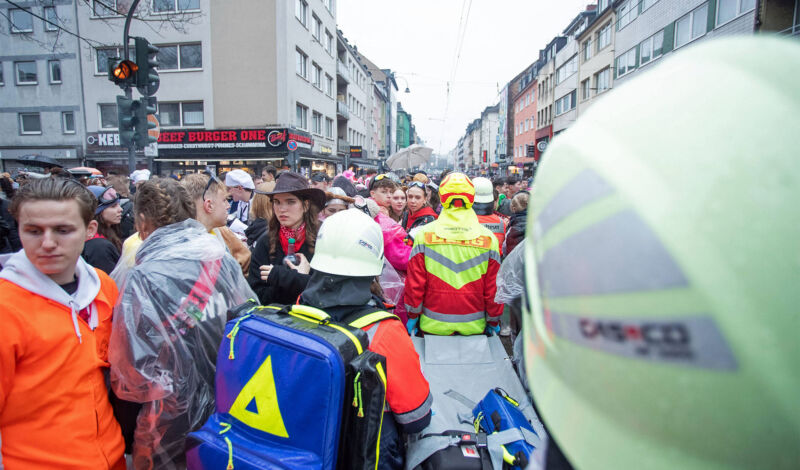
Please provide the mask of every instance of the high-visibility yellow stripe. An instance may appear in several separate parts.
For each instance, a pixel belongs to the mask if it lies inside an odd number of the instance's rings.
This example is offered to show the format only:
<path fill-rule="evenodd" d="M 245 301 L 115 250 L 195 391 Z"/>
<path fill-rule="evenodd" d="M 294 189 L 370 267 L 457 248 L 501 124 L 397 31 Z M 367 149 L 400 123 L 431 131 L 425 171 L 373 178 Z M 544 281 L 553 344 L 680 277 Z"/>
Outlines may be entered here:
<path fill-rule="evenodd" d="M 380 459 L 380 441 L 382 430 L 383 418 L 385 413 L 384 412 L 386 404 L 386 391 L 387 381 L 386 376 L 381 363 L 378 361 L 376 368 L 378 372 L 380 378 L 384 386 L 383 403 L 381 410 L 381 416 L 379 426 L 377 443 L 376 447 L 375 470 L 379 469 L 378 468 L 378 464 Z"/>
<path fill-rule="evenodd" d="M 363 316 L 352 322 L 350 322 L 350 326 L 357 328 L 362 328 L 382 320 L 389 318 L 395 318 L 400 319 L 395 315 L 385 311 L 378 311 Z"/>
<path fill-rule="evenodd" d="M 330 323 L 326 325 L 343 332 L 353 343 L 356 347 L 358 354 L 363 354 L 363 349 L 360 342 L 357 337 L 345 328 L 341 326 L 334 323 Z"/>

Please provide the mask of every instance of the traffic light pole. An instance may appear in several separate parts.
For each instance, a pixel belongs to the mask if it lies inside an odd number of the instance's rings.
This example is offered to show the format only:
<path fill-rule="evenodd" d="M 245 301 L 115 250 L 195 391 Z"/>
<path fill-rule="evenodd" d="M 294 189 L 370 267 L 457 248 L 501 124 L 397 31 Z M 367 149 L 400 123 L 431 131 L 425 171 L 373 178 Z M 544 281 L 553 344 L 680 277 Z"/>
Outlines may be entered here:
<path fill-rule="evenodd" d="M 129 60 L 129 31 L 131 20 L 140 0 L 133 0 L 129 8 L 129 9 L 124 26 L 123 37 L 123 54 L 125 60 Z M 128 158 L 129 174 L 134 172 L 136 169 L 136 160 L 135 145 L 131 142 L 128 146 Z M 129 99 L 133 98 L 131 85 L 129 85 L 124 88 L 125 96 Z"/>

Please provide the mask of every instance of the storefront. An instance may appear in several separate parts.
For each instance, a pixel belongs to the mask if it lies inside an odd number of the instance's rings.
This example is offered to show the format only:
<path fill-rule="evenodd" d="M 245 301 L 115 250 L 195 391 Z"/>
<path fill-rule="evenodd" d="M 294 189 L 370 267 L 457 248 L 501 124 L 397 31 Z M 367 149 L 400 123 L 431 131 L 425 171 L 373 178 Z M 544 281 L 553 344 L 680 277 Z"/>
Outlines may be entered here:
<path fill-rule="evenodd" d="M 341 167 L 341 158 L 330 154 L 331 149 L 320 146 L 318 152 L 313 151 L 315 143 L 308 133 L 289 128 L 254 128 L 250 129 L 217 129 L 213 130 L 187 129 L 161 130 L 157 144 L 157 151 L 153 150 L 153 173 L 161 176 L 176 175 L 198 172 L 210 167 L 221 173 L 237 168 L 246 168 L 258 175 L 265 166 L 270 165 L 280 168 L 290 168 L 290 151 L 297 159 L 298 171 L 308 176 L 313 171 L 337 172 L 337 162 Z M 109 170 L 126 174 L 128 169 L 127 148 L 119 147 L 119 137 L 117 133 L 90 133 L 87 139 L 87 161 L 106 174 Z M 147 168 L 148 155 L 140 150 L 137 154 L 137 168 Z"/>
<path fill-rule="evenodd" d="M 32 155 L 38 155 L 50 158 L 56 161 L 65 168 L 81 166 L 80 154 L 83 150 L 79 147 L 62 146 L 36 147 L 10 147 L 0 147 L 0 171 L 12 173 L 16 171 L 25 169 L 36 172 L 41 172 L 45 169 L 41 166 L 30 165 L 16 161 L 17 158 Z"/>

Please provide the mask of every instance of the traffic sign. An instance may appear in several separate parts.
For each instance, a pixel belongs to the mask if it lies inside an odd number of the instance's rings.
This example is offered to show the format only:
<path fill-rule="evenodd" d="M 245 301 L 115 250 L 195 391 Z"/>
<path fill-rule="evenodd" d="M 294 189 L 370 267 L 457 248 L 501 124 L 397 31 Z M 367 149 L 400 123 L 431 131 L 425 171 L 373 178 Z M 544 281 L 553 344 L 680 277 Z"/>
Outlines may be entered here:
<path fill-rule="evenodd" d="M 293 140 L 289 140 L 286 145 L 287 145 L 287 149 L 290 151 L 294 151 L 297 150 L 298 146 L 297 142 Z"/>
<path fill-rule="evenodd" d="M 151 114 L 147 114 L 147 121 L 155 125 L 155 127 L 148 129 L 148 135 L 156 139 L 160 136 L 160 124 L 155 115 Z"/>

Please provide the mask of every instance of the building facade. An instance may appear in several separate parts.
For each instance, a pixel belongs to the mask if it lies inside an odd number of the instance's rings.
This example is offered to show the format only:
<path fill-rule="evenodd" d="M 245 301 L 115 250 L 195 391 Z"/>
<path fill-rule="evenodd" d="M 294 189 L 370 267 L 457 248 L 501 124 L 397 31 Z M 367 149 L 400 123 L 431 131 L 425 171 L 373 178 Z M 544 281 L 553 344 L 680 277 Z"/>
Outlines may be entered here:
<path fill-rule="evenodd" d="M 610 0 L 599 0 L 597 10 L 597 14 L 583 31 L 576 36 L 579 50 L 579 83 L 577 112 L 578 117 L 589 108 L 595 98 L 613 87 L 614 48 L 615 24 L 615 10 L 611 7 Z"/>
<path fill-rule="evenodd" d="M 537 114 L 538 84 L 535 78 L 537 69 L 539 65 L 538 61 L 527 68 L 524 79 L 520 83 L 513 102 L 513 110 L 515 118 L 513 162 L 517 170 L 524 173 L 526 169 L 530 172 L 535 161 L 534 147 L 537 124 Z"/>
<path fill-rule="evenodd" d="M 556 55 L 566 44 L 567 38 L 559 36 L 553 39 L 539 54 L 539 61 L 541 65 L 536 74 L 537 90 L 536 110 L 537 114 L 536 121 L 536 131 L 535 136 L 536 142 L 535 157 L 537 161 L 553 136 L 553 129 L 555 94 L 555 72 L 557 68 Z"/>
<path fill-rule="evenodd" d="M 586 29 L 589 23 L 596 16 L 596 5 L 590 5 L 586 10 L 578 14 L 563 31 L 566 41 L 562 49 L 557 52 L 555 60 L 556 68 L 554 87 L 554 103 L 553 136 L 557 135 L 570 126 L 577 119 L 578 77 L 578 71 L 580 58 L 578 53 L 579 43 L 576 36 Z"/>
<path fill-rule="evenodd" d="M 21 2 L 22 9 L 5 2 L 0 5 L 0 27 L 4 31 L 0 36 L 0 127 L 2 134 L 0 141 L 0 169 L 7 172 L 31 166 L 15 160 L 26 155 L 42 155 L 56 160 L 66 167 L 77 166 L 83 159 L 83 138 L 86 126 L 82 95 L 81 68 L 81 44 L 78 38 L 60 33 L 59 28 L 74 25 L 77 13 L 88 8 L 81 2 L 74 0 L 43 4 L 36 2 Z"/>
<path fill-rule="evenodd" d="M 483 167 L 487 171 L 496 171 L 499 167 L 499 163 L 497 159 L 498 131 L 498 105 L 486 107 L 481 115 L 481 137 L 480 160 Z"/>

